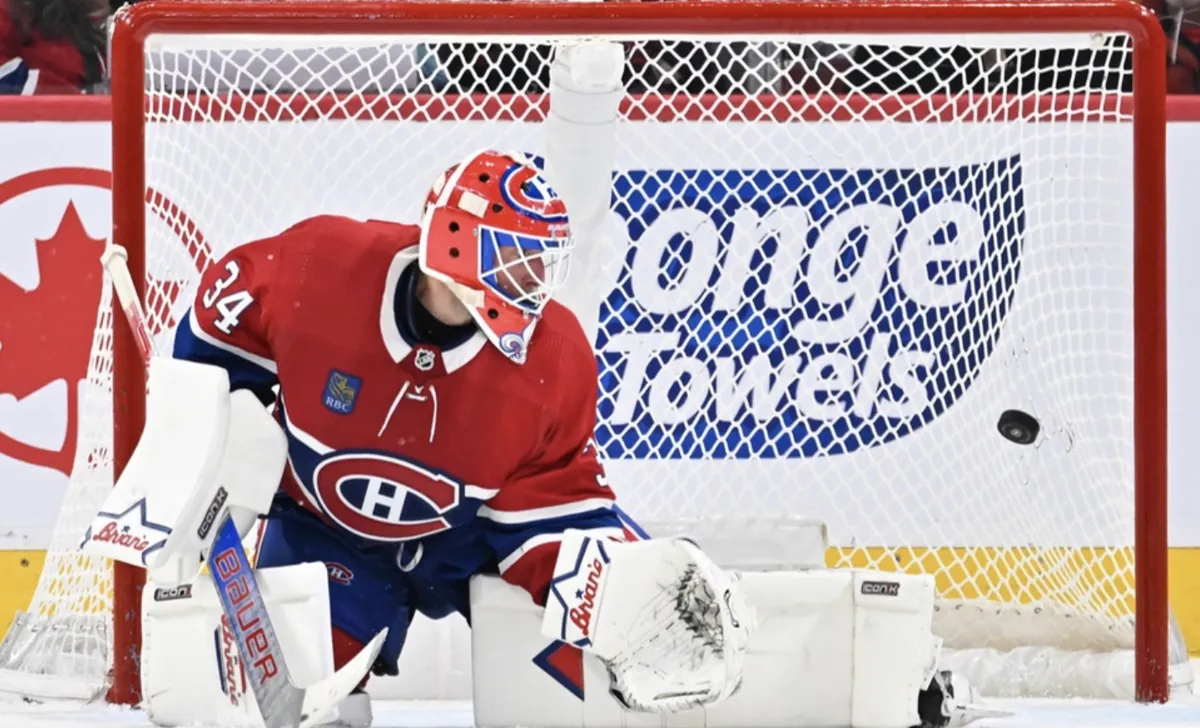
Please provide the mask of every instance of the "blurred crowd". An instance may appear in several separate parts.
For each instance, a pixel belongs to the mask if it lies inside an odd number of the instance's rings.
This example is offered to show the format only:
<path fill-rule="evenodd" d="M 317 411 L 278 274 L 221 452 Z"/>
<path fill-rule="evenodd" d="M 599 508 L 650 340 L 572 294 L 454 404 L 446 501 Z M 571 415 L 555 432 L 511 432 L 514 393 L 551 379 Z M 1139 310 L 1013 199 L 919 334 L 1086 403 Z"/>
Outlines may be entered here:
<path fill-rule="evenodd" d="M 1061 89 L 1107 91 L 1128 90 L 1130 56 L 1117 38 L 1100 48 L 1027 50 L 851 45 L 824 43 L 759 43 L 645 42 L 630 46 L 626 82 L 630 93 L 760 93 L 833 92 L 891 93 L 1034 92 Z M 129 0 L 0 0 L 0 95 L 107 93 L 107 22 L 114 11 Z M 484 43 L 468 45 L 458 43 L 407 47 L 399 54 L 384 54 L 375 61 L 390 66 L 391 77 L 403 80 L 386 85 L 378 71 L 369 76 L 378 88 L 470 93 L 531 93 L 545 88 L 550 50 L 548 46 Z M 1159 18 L 1167 39 L 1168 92 L 1174 94 L 1200 93 L 1200 0 L 1142 0 Z M 316 72 L 307 79 L 286 79 L 295 88 L 327 87 Z M 344 84 L 354 76 L 339 72 L 336 77 Z M 271 58 L 262 63 L 270 71 L 278 69 Z M 192 89 L 208 87 L 201 81 L 192 83 Z"/>
<path fill-rule="evenodd" d="M 93 91 L 103 88 L 105 80 L 106 30 L 108 18 L 115 9 L 107 0 L 0 0 L 0 94 L 30 95 L 35 94 L 67 94 Z"/>

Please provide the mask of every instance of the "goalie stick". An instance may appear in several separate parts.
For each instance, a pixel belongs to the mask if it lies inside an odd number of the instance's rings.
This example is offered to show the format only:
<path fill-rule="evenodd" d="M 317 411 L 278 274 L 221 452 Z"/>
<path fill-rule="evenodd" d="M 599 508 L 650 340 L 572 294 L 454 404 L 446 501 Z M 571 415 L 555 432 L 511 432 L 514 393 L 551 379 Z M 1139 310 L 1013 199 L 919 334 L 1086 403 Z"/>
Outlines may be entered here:
<path fill-rule="evenodd" d="M 255 698 L 266 728 L 305 728 L 322 719 L 359 684 L 378 656 L 388 629 L 381 630 L 353 659 L 332 675 L 306 688 L 297 687 L 291 678 L 276 634 L 251 565 L 227 506 L 217 516 L 219 527 L 206 562 L 239 652 L 245 665 L 263 665 L 262 679 L 251 681 Z M 123 246 L 109 245 L 101 257 L 101 262 L 112 278 L 114 290 L 143 360 L 147 365 L 154 352 L 143 310 L 127 265 L 127 254 Z M 266 643 L 252 653 L 250 647 L 252 639 L 256 644 Z M 278 656 L 268 666 L 262 663 L 271 656 Z M 243 595 L 236 603 L 232 591 Z"/>

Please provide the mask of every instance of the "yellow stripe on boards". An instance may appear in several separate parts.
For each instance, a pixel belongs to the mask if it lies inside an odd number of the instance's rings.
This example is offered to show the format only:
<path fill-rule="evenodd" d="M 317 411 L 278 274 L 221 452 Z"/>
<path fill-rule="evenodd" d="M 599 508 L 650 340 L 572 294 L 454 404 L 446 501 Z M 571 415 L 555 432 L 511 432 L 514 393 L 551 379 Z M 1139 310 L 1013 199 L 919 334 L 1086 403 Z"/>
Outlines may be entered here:
<path fill-rule="evenodd" d="M 38 551 L 0 551 L 0 636 L 6 634 L 12 619 L 16 612 L 26 610 L 33 595 L 41 572 L 46 552 Z"/>
<path fill-rule="evenodd" d="M 1169 599 L 1191 654 L 1200 657 L 1200 548 L 1173 548 L 1168 551 L 1169 583 L 1168 587 Z"/>

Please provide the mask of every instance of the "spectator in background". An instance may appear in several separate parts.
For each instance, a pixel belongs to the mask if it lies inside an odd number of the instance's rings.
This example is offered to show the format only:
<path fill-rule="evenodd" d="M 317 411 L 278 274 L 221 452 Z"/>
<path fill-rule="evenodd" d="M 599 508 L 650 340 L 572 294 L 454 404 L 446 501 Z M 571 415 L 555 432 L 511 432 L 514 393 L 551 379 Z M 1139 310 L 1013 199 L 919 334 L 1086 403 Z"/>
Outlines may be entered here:
<path fill-rule="evenodd" d="M 0 94 L 30 95 L 35 94 L 71 94 L 91 91 L 103 82 L 106 43 L 105 22 L 110 11 L 108 0 L 0 0 Z"/>
<path fill-rule="evenodd" d="M 1180 33 L 1176 37 L 1175 32 L 1177 20 L 1169 15 L 1163 19 L 1163 27 L 1168 39 L 1167 93 L 1172 94 L 1194 94 L 1200 91 L 1200 45 L 1188 35 Z"/>
<path fill-rule="evenodd" d="M 1200 0 L 1143 0 L 1143 4 L 1156 13 L 1162 20 L 1163 29 L 1167 39 L 1167 78 L 1168 94 L 1192 94 L 1200 92 L 1200 25 L 1196 22 L 1200 14 Z"/>

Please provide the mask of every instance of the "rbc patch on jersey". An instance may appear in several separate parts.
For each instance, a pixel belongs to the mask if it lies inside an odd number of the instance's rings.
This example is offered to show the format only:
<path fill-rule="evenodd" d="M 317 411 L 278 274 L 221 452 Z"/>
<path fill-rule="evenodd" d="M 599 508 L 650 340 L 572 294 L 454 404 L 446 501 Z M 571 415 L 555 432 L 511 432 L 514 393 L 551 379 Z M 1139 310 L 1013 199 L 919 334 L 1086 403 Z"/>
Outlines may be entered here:
<path fill-rule="evenodd" d="M 331 370 L 323 394 L 323 403 L 326 408 L 338 414 L 349 414 L 353 411 L 362 383 L 360 378 L 335 370 Z"/>

